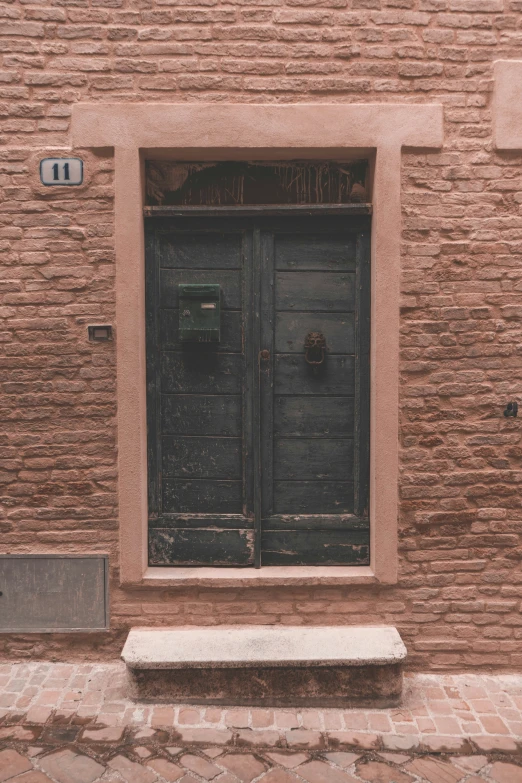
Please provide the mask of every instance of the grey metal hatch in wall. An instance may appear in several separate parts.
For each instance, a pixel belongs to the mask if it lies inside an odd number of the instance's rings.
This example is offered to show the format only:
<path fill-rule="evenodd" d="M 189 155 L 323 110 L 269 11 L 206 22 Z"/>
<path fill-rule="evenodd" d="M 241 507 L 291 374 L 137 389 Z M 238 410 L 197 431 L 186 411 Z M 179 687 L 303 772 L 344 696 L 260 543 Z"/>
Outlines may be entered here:
<path fill-rule="evenodd" d="M 12 632 L 106 631 L 109 623 L 108 598 L 108 555 L 60 555 L 46 554 L 42 555 L 0 555 L 0 633 Z"/>

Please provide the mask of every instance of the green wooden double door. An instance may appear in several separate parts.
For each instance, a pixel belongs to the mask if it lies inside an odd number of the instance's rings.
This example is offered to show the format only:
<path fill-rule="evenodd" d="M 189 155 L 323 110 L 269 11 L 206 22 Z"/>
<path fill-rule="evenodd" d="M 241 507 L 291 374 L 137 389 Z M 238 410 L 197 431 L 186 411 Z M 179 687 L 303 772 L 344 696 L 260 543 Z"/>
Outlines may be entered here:
<path fill-rule="evenodd" d="M 147 219 L 146 269 L 149 521 L 149 564 L 154 565 L 205 565 L 224 566 L 369 564 L 368 482 L 369 478 L 369 317 L 370 313 L 369 216 L 279 216 L 275 217 L 175 217 Z M 178 285 L 190 283 L 219 283 L 221 291 L 221 338 L 219 343 L 179 342 Z"/>

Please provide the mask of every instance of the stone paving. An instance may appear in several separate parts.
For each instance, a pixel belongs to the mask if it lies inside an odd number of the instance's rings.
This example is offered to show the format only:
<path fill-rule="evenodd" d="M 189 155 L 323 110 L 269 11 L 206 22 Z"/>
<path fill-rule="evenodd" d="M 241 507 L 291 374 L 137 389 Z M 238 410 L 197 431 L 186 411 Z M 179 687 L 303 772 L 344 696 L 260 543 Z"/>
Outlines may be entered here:
<path fill-rule="evenodd" d="M 171 783 L 258 783 L 411 783 L 522 783 L 522 759 L 504 754 L 422 754 L 343 750 L 300 751 L 283 748 L 250 748 L 209 745 L 173 745 L 172 732 L 147 728 L 135 731 L 125 730 L 118 741 L 109 741 L 115 730 L 98 729 L 98 736 L 78 724 L 54 722 L 38 727 L 16 724 L 0 729 L 4 738 L 0 743 L 0 782 L 21 783 Z"/>
<path fill-rule="evenodd" d="M 407 675 L 402 708 L 373 710 L 227 708 L 135 703 L 126 698 L 125 669 L 121 664 L 97 664 L 7 663 L 0 665 L 0 783 L 94 783 L 99 780 L 114 783 L 205 783 L 351 783 L 358 781 L 381 783 L 522 783 L 522 675 Z"/>

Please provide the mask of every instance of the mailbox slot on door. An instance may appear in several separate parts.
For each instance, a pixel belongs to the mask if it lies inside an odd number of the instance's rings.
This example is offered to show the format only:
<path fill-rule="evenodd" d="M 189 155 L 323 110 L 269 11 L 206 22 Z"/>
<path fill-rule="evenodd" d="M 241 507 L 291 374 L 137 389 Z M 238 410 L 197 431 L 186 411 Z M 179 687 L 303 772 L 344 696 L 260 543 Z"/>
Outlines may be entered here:
<path fill-rule="evenodd" d="M 179 333 L 181 342 L 215 343 L 220 341 L 220 284 L 179 284 Z"/>

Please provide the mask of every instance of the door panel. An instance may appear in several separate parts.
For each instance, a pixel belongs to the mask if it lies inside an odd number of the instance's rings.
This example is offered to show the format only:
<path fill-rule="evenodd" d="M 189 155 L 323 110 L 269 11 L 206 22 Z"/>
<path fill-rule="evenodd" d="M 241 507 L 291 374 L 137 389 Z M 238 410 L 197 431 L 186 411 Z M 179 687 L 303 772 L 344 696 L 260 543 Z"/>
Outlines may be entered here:
<path fill-rule="evenodd" d="M 253 530 L 181 529 L 157 529 L 149 527 L 149 564 L 154 565 L 201 565 L 224 566 L 247 565 L 252 562 L 253 541 L 254 535 Z"/>
<path fill-rule="evenodd" d="M 314 375 L 304 358 L 304 347 L 300 354 L 277 354 L 275 358 L 274 378 L 275 394 L 308 395 L 340 395 L 350 392 L 353 397 L 355 389 L 355 357 L 351 356 L 327 355 L 323 369 L 319 375 Z M 304 346 L 305 333 L 302 337 Z"/>
<path fill-rule="evenodd" d="M 238 233 L 225 235 L 221 232 L 200 234 L 183 234 L 179 233 L 166 233 L 161 236 L 159 251 L 161 268 L 179 268 L 185 270 L 189 270 L 195 267 L 201 270 L 214 269 L 212 270 L 241 269 L 242 237 Z"/>
<path fill-rule="evenodd" d="M 361 371 L 360 350 L 361 326 L 366 329 L 370 303 L 364 300 L 366 290 L 361 292 L 361 266 L 369 260 L 361 250 L 361 235 L 347 237 L 284 231 L 273 234 L 274 280 L 274 315 L 273 366 L 262 373 L 261 410 L 267 420 L 273 421 L 273 428 L 264 430 L 263 463 L 273 462 L 264 472 L 261 562 L 272 564 L 369 563 L 369 533 L 367 524 L 356 529 L 348 523 L 356 518 L 360 476 L 360 439 L 357 427 L 361 420 L 360 379 Z M 324 334 L 326 348 L 322 365 L 313 367 L 306 361 L 304 346 L 309 332 Z M 361 317 L 361 306 L 368 308 L 365 317 Z"/>
<path fill-rule="evenodd" d="M 263 531 L 262 541 L 263 553 L 263 564 L 268 565 L 337 565 L 341 563 L 347 565 L 361 565 L 369 562 L 369 540 L 367 531 L 333 531 L 332 530 L 301 530 L 297 536 L 294 531 L 288 532 L 277 530 Z"/>
<path fill-rule="evenodd" d="M 275 279 L 276 310 L 309 311 L 334 311 L 341 312 L 354 309 L 355 301 L 355 273 L 312 272 L 304 271 L 299 273 L 293 272 L 276 272 Z"/>
<path fill-rule="evenodd" d="M 172 513 L 177 512 L 195 514 L 240 514 L 242 510 L 242 503 L 241 492 L 242 488 L 240 480 L 232 481 L 216 480 L 182 479 L 165 477 L 163 481 L 163 508 L 166 513 Z"/>
<path fill-rule="evenodd" d="M 162 412 L 160 426 L 161 431 L 165 434 L 194 435 L 208 435 L 235 436 L 240 437 L 242 429 L 241 422 L 241 396 L 223 395 L 195 395 L 179 394 L 173 395 L 163 394 L 161 398 Z"/>
<path fill-rule="evenodd" d="M 159 222 L 147 234 L 147 357 L 149 500 L 149 562 L 154 565 L 248 565 L 254 562 L 250 433 L 247 428 L 251 415 L 251 394 L 244 345 L 251 315 L 245 303 L 250 301 L 251 242 L 243 229 L 212 231 L 205 225 L 192 232 L 185 224 L 168 225 Z M 182 283 L 218 283 L 221 288 L 221 342 L 217 344 L 186 344 L 179 341 L 178 285 Z"/>
<path fill-rule="evenodd" d="M 295 312 L 278 312 L 275 317 L 275 348 L 278 353 L 303 353 L 303 336 L 310 331 L 323 331 L 328 337 L 328 350 L 330 354 L 354 353 L 355 347 L 355 313 Z"/>
<path fill-rule="evenodd" d="M 325 405 L 325 400 L 320 397 L 293 397 L 277 396 L 274 400 L 274 430 L 283 436 L 324 437 L 336 437 L 351 436 L 354 430 L 354 397 L 329 397 Z"/>
<path fill-rule="evenodd" d="M 237 438 L 209 437 L 193 437 L 164 437 L 162 446 L 163 470 L 163 475 L 172 477 L 225 479 L 234 476 L 238 481 L 242 478 L 241 455 L 241 440 Z"/>
<path fill-rule="evenodd" d="M 164 393 L 233 394 L 239 394 L 241 390 L 242 362 L 242 356 L 238 354 L 221 354 L 211 348 L 202 349 L 198 346 L 191 352 L 163 352 L 161 359 L 161 388 Z"/>
<path fill-rule="evenodd" d="M 275 251 L 275 268 L 279 270 L 308 270 L 335 271 L 352 269 L 354 272 L 356 268 L 356 243 L 354 234 L 348 235 L 317 234 L 301 233 L 299 243 L 297 243 L 294 235 L 279 236 Z"/>
<path fill-rule="evenodd" d="M 147 362 L 149 498 L 149 563 L 156 565 L 230 565 L 368 564 L 369 558 L 368 492 L 369 340 L 369 222 L 363 218 L 260 218 L 177 218 L 150 220 L 147 235 Z M 182 283 L 218 283 L 221 288 L 221 343 L 193 345 L 179 341 L 178 285 Z M 327 341 L 324 362 L 315 368 L 306 362 L 304 346 L 308 332 L 321 332 Z"/>
<path fill-rule="evenodd" d="M 349 439 L 303 438 L 283 438 L 277 437 L 274 442 L 274 473 L 280 480 L 342 480 L 353 473 L 353 440 Z"/>
<path fill-rule="evenodd" d="M 342 513 L 353 513 L 353 483 L 337 481 L 283 481 L 275 479 L 274 484 L 273 514 L 299 514 L 316 515 Z M 269 528 L 271 523 L 267 519 L 263 524 Z M 320 527 L 320 520 L 317 520 L 317 526 Z"/>

